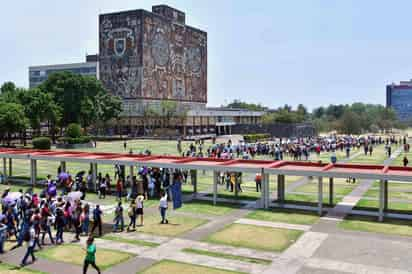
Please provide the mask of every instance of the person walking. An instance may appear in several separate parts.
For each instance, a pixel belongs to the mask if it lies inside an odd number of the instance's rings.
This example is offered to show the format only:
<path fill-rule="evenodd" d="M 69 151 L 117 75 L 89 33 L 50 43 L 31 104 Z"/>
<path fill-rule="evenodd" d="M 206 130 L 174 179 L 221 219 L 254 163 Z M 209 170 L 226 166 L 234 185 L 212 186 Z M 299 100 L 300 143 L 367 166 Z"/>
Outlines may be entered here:
<path fill-rule="evenodd" d="M 30 228 L 29 230 L 24 237 L 24 239 L 27 243 L 27 249 L 25 254 L 22 260 L 21 265 L 23 268 L 26 264 L 27 260 L 30 255 L 32 259 L 32 263 L 36 262 L 36 258 L 34 254 L 34 250 L 36 242 L 36 232 L 33 224 L 31 222 L 30 224 Z"/>
<path fill-rule="evenodd" d="M 159 208 L 161 216 L 161 224 L 168 224 L 168 220 L 166 218 L 166 214 L 168 206 L 167 195 L 167 193 L 162 190 L 161 192 L 161 196 L 159 204 Z"/>
<path fill-rule="evenodd" d="M 83 274 L 86 274 L 88 269 L 88 266 L 91 265 L 99 274 L 101 273 L 99 268 L 96 264 L 96 255 L 95 257 L 96 251 L 96 247 L 94 243 L 94 238 L 91 236 L 90 236 L 87 241 L 87 245 L 86 249 L 83 249 L 86 251 L 86 255 L 83 266 Z"/>
<path fill-rule="evenodd" d="M 139 216 L 140 216 L 140 226 L 143 226 L 143 215 L 144 215 L 143 211 L 144 205 L 143 207 L 144 196 L 140 195 L 137 197 L 136 208 L 136 217 Z"/>
<path fill-rule="evenodd" d="M 96 205 L 95 209 L 93 211 L 93 226 L 91 232 L 91 234 L 93 234 L 95 229 L 98 227 L 99 231 L 99 236 L 102 236 L 102 216 L 103 212 L 101 210 L 99 205 Z"/>
<path fill-rule="evenodd" d="M 128 214 L 130 221 L 128 226 L 127 229 L 128 232 L 132 230 L 129 228 L 133 227 L 133 231 L 135 230 L 136 224 L 136 204 L 135 200 L 132 200 L 129 206 L 128 210 Z"/>
<path fill-rule="evenodd" d="M 407 157 L 405 156 L 404 155 L 403 162 L 403 166 L 406 167 L 408 165 L 409 161 Z"/>
<path fill-rule="evenodd" d="M 113 228 L 113 232 L 116 232 L 118 229 L 120 223 L 120 229 L 123 233 L 124 227 L 123 209 L 122 203 L 120 202 L 119 202 L 115 210 L 115 215 Z"/>
<path fill-rule="evenodd" d="M 260 173 L 256 173 L 255 179 L 256 187 L 256 192 L 258 192 L 262 189 L 261 188 L 262 177 Z"/>

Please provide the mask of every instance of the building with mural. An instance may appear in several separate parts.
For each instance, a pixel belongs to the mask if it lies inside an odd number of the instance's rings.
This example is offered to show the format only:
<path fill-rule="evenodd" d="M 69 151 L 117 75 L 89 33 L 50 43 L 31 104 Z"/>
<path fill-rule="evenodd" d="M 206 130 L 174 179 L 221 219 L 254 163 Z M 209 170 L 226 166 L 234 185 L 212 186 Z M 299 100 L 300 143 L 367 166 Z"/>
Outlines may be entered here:
<path fill-rule="evenodd" d="M 386 103 L 387 107 L 392 107 L 397 115 L 400 121 L 405 122 L 412 123 L 412 80 L 408 81 L 402 81 L 398 84 L 394 83 L 386 86 Z"/>
<path fill-rule="evenodd" d="M 136 10 L 103 14 L 99 16 L 99 57 L 100 79 L 106 88 L 113 94 L 120 96 L 123 100 L 123 118 L 118 125 L 124 131 L 138 134 L 142 134 L 147 123 L 160 127 L 162 122 L 160 117 L 150 117 L 146 115 L 148 109 L 162 113 L 162 102 L 169 101 L 174 103 L 185 118 L 178 117 L 170 119 L 174 128 L 184 135 L 193 134 L 230 133 L 231 126 L 237 123 L 259 123 L 262 112 L 243 111 L 218 108 L 207 108 L 207 33 L 199 29 L 186 24 L 186 16 L 184 12 L 165 5 L 153 6 L 151 12 L 142 9 Z"/>
<path fill-rule="evenodd" d="M 165 5 L 152 6 L 152 12 L 141 9 L 103 14 L 99 15 L 99 53 L 85 63 L 34 67 L 29 68 L 30 87 L 37 85 L 46 79 L 49 73 L 63 70 L 88 75 L 93 75 L 100 79 L 107 91 L 122 98 L 123 110 L 120 120 L 113 123 L 113 133 L 119 133 L 135 135 L 152 134 L 154 130 L 164 127 L 166 122 L 168 127 L 178 135 L 197 135 L 230 134 L 234 125 L 241 125 L 258 124 L 264 112 L 222 108 L 211 108 L 206 106 L 208 100 L 207 79 L 207 33 L 199 29 L 186 24 L 186 16 L 184 12 Z M 164 110 L 166 104 L 173 105 L 176 109 L 174 117 L 168 117 L 165 123 Z"/>

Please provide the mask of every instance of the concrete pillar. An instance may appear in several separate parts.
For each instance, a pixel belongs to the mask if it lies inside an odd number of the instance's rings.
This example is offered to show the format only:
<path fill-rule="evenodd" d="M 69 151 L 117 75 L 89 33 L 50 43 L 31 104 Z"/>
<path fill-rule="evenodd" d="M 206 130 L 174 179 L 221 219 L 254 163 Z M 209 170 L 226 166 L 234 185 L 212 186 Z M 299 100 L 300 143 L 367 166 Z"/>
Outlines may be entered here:
<path fill-rule="evenodd" d="M 12 158 L 9 158 L 9 176 L 12 176 Z"/>
<path fill-rule="evenodd" d="M 31 162 L 30 169 L 30 181 L 33 187 L 36 183 L 37 173 L 37 161 L 33 159 L 31 159 L 30 162 Z"/>
<path fill-rule="evenodd" d="M 197 175 L 197 170 L 191 170 L 191 173 L 193 173 L 191 179 L 192 177 L 193 191 L 195 197 L 197 194 L 197 180 L 198 182 L 197 178 L 198 180 Z"/>
<path fill-rule="evenodd" d="M 379 192 L 379 216 L 378 218 L 381 223 L 383 221 L 384 213 L 384 180 L 382 180 L 380 181 Z"/>
<path fill-rule="evenodd" d="M 269 208 L 270 200 L 270 194 L 269 187 L 270 183 L 269 174 L 266 174 L 262 173 L 262 185 L 261 189 L 262 193 L 263 206 L 266 210 L 267 209 Z"/>
<path fill-rule="evenodd" d="M 6 158 L 3 158 L 3 172 L 4 180 L 7 181 L 7 162 Z"/>
<path fill-rule="evenodd" d="M 320 177 L 318 179 L 318 210 L 319 216 L 321 216 L 323 211 L 322 207 L 323 205 L 323 179 L 324 178 Z"/>
<path fill-rule="evenodd" d="M 277 182 L 278 202 L 280 203 L 284 203 L 285 199 L 285 175 L 279 174 L 278 177 Z"/>
<path fill-rule="evenodd" d="M 217 187 L 218 173 L 217 171 L 213 171 L 213 205 L 216 205 L 217 201 Z"/>
<path fill-rule="evenodd" d="M 60 162 L 61 171 L 64 172 L 66 172 L 66 162 L 62 161 L 63 162 Z"/>
<path fill-rule="evenodd" d="M 92 180 L 95 192 L 97 189 L 96 183 L 97 179 L 97 163 L 93 163 L 91 164 L 92 166 Z"/>
<path fill-rule="evenodd" d="M 388 180 L 384 180 L 384 211 L 387 211 L 388 209 Z"/>
<path fill-rule="evenodd" d="M 333 200 L 334 191 L 333 186 L 334 188 L 334 178 L 332 177 L 330 178 L 329 179 L 329 205 L 333 205 L 333 202 L 334 198 Z"/>
<path fill-rule="evenodd" d="M 130 166 L 130 169 L 129 174 L 132 179 L 134 175 L 134 166 L 132 166 L 134 165 Z"/>

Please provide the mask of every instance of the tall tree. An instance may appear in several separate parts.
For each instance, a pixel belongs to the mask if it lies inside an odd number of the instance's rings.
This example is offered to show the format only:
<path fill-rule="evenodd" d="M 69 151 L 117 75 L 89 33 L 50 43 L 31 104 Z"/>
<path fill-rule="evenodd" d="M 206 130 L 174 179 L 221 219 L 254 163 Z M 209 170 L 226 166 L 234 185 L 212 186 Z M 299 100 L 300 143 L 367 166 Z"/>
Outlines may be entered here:
<path fill-rule="evenodd" d="M 8 145 L 10 146 L 11 136 L 16 133 L 21 133 L 27 126 L 27 120 L 25 116 L 24 110 L 21 104 L 12 103 L 0 102 L 0 138 L 3 140 L 7 140 Z"/>
<path fill-rule="evenodd" d="M 10 92 L 14 92 L 16 89 L 16 87 L 14 83 L 12 82 L 5 82 L 0 88 L 1 93 L 4 94 Z"/>

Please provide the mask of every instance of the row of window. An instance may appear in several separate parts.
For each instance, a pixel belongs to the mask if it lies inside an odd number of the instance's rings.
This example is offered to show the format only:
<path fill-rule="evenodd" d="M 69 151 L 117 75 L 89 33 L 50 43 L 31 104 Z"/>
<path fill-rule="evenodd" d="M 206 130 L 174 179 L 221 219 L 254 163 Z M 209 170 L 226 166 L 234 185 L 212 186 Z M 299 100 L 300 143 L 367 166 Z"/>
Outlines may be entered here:
<path fill-rule="evenodd" d="M 44 71 L 40 70 L 36 70 L 30 71 L 30 77 L 43 77 L 48 75 L 52 73 L 66 71 L 71 72 L 77 74 L 96 74 L 97 70 L 96 71 L 96 67 L 82 67 L 84 68 L 80 68 L 60 69 L 52 69 Z"/>

